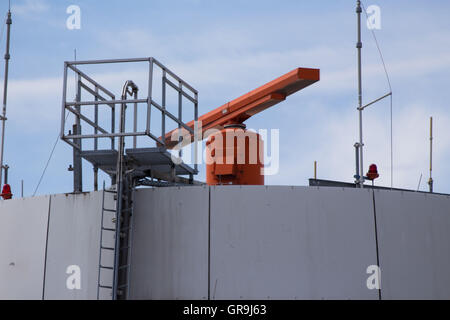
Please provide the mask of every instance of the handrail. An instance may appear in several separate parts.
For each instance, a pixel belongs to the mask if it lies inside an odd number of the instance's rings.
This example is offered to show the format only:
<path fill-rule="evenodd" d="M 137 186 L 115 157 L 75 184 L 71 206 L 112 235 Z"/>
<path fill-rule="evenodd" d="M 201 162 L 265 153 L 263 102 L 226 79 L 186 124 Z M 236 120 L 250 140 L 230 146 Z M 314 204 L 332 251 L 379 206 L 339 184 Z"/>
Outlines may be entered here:
<path fill-rule="evenodd" d="M 194 111 L 194 122 L 198 118 L 198 91 L 157 60 L 152 57 L 148 58 L 114 59 L 83 61 L 65 61 L 64 66 L 63 99 L 61 121 L 61 139 L 77 149 L 81 149 L 74 142 L 78 139 L 95 139 L 94 146 L 98 148 L 98 139 L 111 138 L 111 149 L 117 149 L 115 138 L 133 137 L 133 146 L 137 148 L 137 136 L 147 136 L 155 142 L 157 146 L 166 146 L 166 141 L 160 138 L 160 134 L 151 129 L 151 119 L 152 111 L 158 110 L 162 114 L 161 131 L 161 136 L 165 136 L 165 123 L 167 119 L 174 121 L 179 129 L 183 128 L 193 135 L 194 131 L 187 123 L 182 120 L 183 110 L 183 104 L 193 105 Z M 78 65 L 92 65 L 118 63 L 126 63 L 130 62 L 149 62 L 148 75 L 148 97 L 137 98 L 137 85 L 131 80 L 126 82 L 121 93 L 120 99 L 116 99 L 114 93 L 106 88 L 84 72 L 77 68 Z M 154 66 L 163 73 L 163 93 L 168 88 L 177 92 L 178 96 L 178 112 L 177 116 L 169 111 L 164 102 L 160 103 L 153 95 L 154 79 L 155 75 Z M 114 132 L 121 119 L 116 119 L 115 106 L 128 104 L 134 104 L 133 129 L 126 132 Z M 82 89 L 94 99 L 88 100 L 78 99 L 74 101 L 67 101 L 68 79 L 68 70 L 78 75 L 78 90 Z M 82 133 L 74 132 L 66 135 L 65 128 L 67 119 L 66 111 L 75 115 L 77 122 L 82 121 L 92 128 L 94 133 L 88 133 L 89 129 L 83 128 Z M 99 125 L 98 108 L 102 105 L 111 106 L 111 128 Z M 146 104 L 145 129 L 138 131 L 138 111 L 141 104 Z M 82 111 L 89 106 L 95 106 L 95 120 Z"/>

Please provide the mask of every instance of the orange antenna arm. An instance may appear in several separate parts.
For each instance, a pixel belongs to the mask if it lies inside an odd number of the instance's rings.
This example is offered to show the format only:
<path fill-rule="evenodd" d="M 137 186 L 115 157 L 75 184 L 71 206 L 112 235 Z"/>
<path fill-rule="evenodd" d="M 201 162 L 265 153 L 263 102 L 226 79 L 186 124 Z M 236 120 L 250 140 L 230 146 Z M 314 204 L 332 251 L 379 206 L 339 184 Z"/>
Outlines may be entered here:
<path fill-rule="evenodd" d="M 249 118 L 254 115 L 285 100 L 287 96 L 292 94 L 320 80 L 320 69 L 298 68 L 262 86 L 203 115 L 198 118 L 202 126 L 202 134 L 207 130 L 213 128 L 222 129 L 225 124 L 241 124 Z M 175 141 L 171 141 L 171 135 L 176 129 L 165 135 L 166 146 L 171 149 L 179 142 Z M 190 128 L 194 129 L 194 120 L 187 124 Z"/>

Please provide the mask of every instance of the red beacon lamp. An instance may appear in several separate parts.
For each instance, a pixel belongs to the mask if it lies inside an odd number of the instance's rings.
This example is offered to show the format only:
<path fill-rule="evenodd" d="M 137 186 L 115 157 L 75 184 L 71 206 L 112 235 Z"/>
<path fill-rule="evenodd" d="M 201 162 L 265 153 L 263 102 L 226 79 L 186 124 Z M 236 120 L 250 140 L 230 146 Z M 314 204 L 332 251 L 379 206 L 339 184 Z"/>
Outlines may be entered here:
<path fill-rule="evenodd" d="M 376 164 L 371 164 L 369 167 L 369 171 L 367 172 L 366 177 L 367 179 L 373 182 L 375 179 L 379 177 L 379 175 Z"/>
<path fill-rule="evenodd" d="M 0 195 L 5 200 L 13 199 L 12 198 L 11 188 L 9 184 L 5 184 L 3 187 L 2 192 Z"/>

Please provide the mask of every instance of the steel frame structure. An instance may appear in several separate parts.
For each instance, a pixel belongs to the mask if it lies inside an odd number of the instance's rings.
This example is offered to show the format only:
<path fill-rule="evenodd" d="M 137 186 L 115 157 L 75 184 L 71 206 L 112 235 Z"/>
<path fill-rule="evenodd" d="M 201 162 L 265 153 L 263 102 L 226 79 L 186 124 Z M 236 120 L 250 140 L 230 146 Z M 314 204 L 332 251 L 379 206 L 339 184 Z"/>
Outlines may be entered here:
<path fill-rule="evenodd" d="M 160 147 L 166 148 L 166 142 L 162 137 L 166 137 L 166 118 L 173 120 L 180 130 L 184 129 L 194 136 L 194 129 L 187 125 L 182 119 L 183 111 L 183 96 L 194 105 L 194 121 L 198 120 L 198 91 L 153 57 L 142 58 L 98 60 L 80 61 L 65 61 L 64 68 L 62 103 L 60 138 L 74 148 L 74 192 L 81 192 L 82 179 L 81 168 L 82 139 L 94 139 L 94 151 L 98 150 L 99 139 L 111 139 L 111 150 L 120 150 L 115 138 L 133 137 L 133 148 L 137 148 L 137 137 L 147 136 L 155 142 Z M 128 99 L 123 97 L 118 98 L 109 90 L 79 69 L 80 65 L 89 65 L 133 63 L 148 62 L 148 96 L 144 98 L 138 98 L 137 94 L 133 95 Z M 126 104 L 133 104 L 133 130 L 117 132 L 116 113 L 116 106 L 126 106 Z M 171 88 L 178 93 L 178 114 L 176 115 L 168 111 L 166 107 L 167 90 Z M 67 101 L 68 75 L 71 70 L 78 77 L 76 90 L 77 92 L 75 101 Z M 99 125 L 99 105 L 106 105 L 110 107 L 111 126 L 108 130 Z M 161 82 L 162 88 L 161 104 L 156 101 L 153 96 L 153 87 L 157 80 L 154 76 L 156 68 L 160 69 L 162 76 Z M 137 131 L 137 121 L 139 105 L 146 105 L 145 131 Z M 161 133 L 151 129 L 151 121 L 152 109 L 161 112 Z M 75 115 L 75 123 L 72 130 L 66 133 L 67 112 Z M 94 106 L 94 119 L 90 118 L 81 111 L 88 106 Z M 94 96 L 94 100 L 81 100 L 82 91 Z M 91 133 L 82 132 L 81 121 L 87 124 Z M 194 171 L 197 172 L 197 163 L 194 163 Z M 97 185 L 96 174 L 94 185 Z M 94 171 L 99 169 L 94 166 Z"/>
<path fill-rule="evenodd" d="M 191 86 L 154 58 L 139 58 L 137 59 L 123 59 L 64 62 L 64 72 L 60 138 L 73 147 L 74 192 L 82 192 L 82 158 L 90 161 L 94 167 L 94 190 L 98 189 L 98 169 L 100 168 L 111 176 L 116 204 L 115 209 L 106 209 L 102 204 L 102 220 L 100 241 L 98 291 L 102 288 L 111 288 L 112 299 L 128 299 L 129 282 L 133 201 L 134 190 L 137 185 L 162 186 L 173 184 L 194 184 L 193 175 L 197 173 L 197 162 L 193 169 L 183 164 L 176 164 L 168 154 L 165 139 L 167 117 L 174 121 L 180 132 L 183 128 L 193 135 L 195 131 L 183 121 L 183 96 L 194 104 L 194 121 L 198 121 L 198 92 Z M 138 97 L 139 87 L 131 80 L 126 81 L 119 99 L 110 91 L 82 71 L 76 66 L 85 65 L 123 63 L 132 63 L 135 62 L 148 62 L 148 96 L 144 99 Z M 178 93 L 178 116 L 168 111 L 166 106 L 167 85 Z M 153 99 L 154 68 L 160 68 L 162 76 L 161 82 L 162 94 L 160 104 Z M 67 101 L 68 73 L 71 69 L 77 76 L 75 101 L 71 102 Z M 106 129 L 99 125 L 99 105 L 106 105 L 110 107 L 110 129 Z M 152 108 L 161 111 L 161 138 L 157 138 L 159 134 L 151 131 L 151 116 Z M 140 104 L 146 105 L 145 131 L 138 131 L 138 109 Z M 138 148 L 138 136 L 147 136 L 157 144 L 155 148 Z M 104 269 L 113 271 L 112 286 L 106 286 L 101 283 L 101 273 Z M 114 263 L 110 266 L 102 264 L 102 250 L 114 251 Z M 114 213 L 114 228 L 104 228 L 103 217 L 105 211 Z M 127 131 L 126 126 L 127 103 L 133 105 L 132 131 Z M 103 232 L 114 232 L 114 247 L 103 246 Z M 72 113 L 75 117 L 72 132 L 65 134 L 67 113 Z M 111 139 L 110 149 L 99 150 L 99 139 Z M 94 139 L 93 150 L 83 150 L 83 139 Z M 82 111 L 88 106 L 94 106 L 94 116 L 90 118 Z M 132 149 L 125 149 L 125 137 L 133 137 Z M 177 169 L 181 169 L 182 174 L 189 174 L 190 178 L 185 180 L 177 175 Z M 162 164 L 170 173 L 151 169 Z M 87 123 L 90 133 L 83 133 L 81 122 Z M 82 95 L 84 91 L 95 98 L 83 101 Z M 116 106 L 120 106 L 118 119 L 116 119 Z M 156 174 L 158 181 L 152 180 Z M 102 191 L 105 192 L 105 184 Z"/>

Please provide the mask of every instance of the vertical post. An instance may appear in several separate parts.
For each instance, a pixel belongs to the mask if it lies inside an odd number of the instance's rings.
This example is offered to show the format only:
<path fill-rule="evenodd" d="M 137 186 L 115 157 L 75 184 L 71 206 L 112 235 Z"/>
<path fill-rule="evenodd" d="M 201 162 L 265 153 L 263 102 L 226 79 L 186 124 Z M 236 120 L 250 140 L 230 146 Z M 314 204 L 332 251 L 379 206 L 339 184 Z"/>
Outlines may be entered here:
<path fill-rule="evenodd" d="M 360 180 L 359 163 L 359 148 L 360 146 L 358 142 L 354 144 L 355 150 L 355 177 L 354 175 L 355 180 L 355 184 L 358 184 Z"/>
<path fill-rule="evenodd" d="M 179 81 L 179 85 L 178 104 L 178 121 L 179 119 L 178 128 L 178 135 L 179 133 L 178 141 L 181 142 L 183 138 L 182 135 L 181 131 L 182 125 L 181 126 L 182 120 L 182 89 L 183 91 L 182 83 L 183 82 Z M 182 156 L 182 150 L 180 147 L 179 154 L 180 159 Z"/>
<path fill-rule="evenodd" d="M 130 263 L 127 258 L 130 249 L 129 239 L 129 231 L 125 231 L 130 229 L 130 203 L 131 198 L 130 194 L 132 186 L 132 177 L 124 172 L 124 161 L 125 137 L 122 135 L 118 137 L 118 153 L 116 177 L 117 181 L 117 194 L 116 215 L 115 238 L 114 265 L 113 299 L 126 299 L 127 295 L 125 294 L 121 283 L 125 278 L 128 282 L 126 270 L 119 270 L 120 266 L 124 266 Z M 122 100 L 126 100 L 128 93 L 137 97 L 138 87 L 131 81 L 127 81 L 123 87 L 122 96 Z M 126 119 L 126 111 L 127 105 L 122 102 L 120 114 L 120 125 L 119 130 L 121 134 L 125 133 Z M 127 90 L 130 88 L 132 89 L 132 93 Z"/>
<path fill-rule="evenodd" d="M 113 104 L 111 106 L 111 133 L 115 133 L 115 129 L 116 111 L 116 106 L 117 105 Z M 113 185 L 117 183 L 117 178 L 115 174 L 112 174 L 111 177 L 111 185 Z M 115 150 L 115 137 L 112 137 L 111 140 L 111 150 Z M 114 95 L 111 97 L 113 101 L 114 99 L 115 101 L 115 97 Z"/>
<path fill-rule="evenodd" d="M 3 96 L 3 103 L 2 114 L 0 115 L 0 119 L 2 122 L 2 127 L 0 147 L 0 186 L 2 179 L 2 171 L 4 167 L 3 164 L 4 154 L 5 132 L 6 121 L 7 95 L 8 79 L 9 71 L 10 49 L 10 33 L 12 21 L 11 15 L 11 11 L 9 9 L 6 22 L 7 26 L 7 35 L 6 52 L 4 57 L 5 61 L 4 87 Z M 5 170 L 5 176 L 6 174 L 6 168 Z"/>
<path fill-rule="evenodd" d="M 165 115 L 166 105 L 166 72 L 167 71 L 163 70 L 162 85 L 162 109 L 165 111 L 161 113 L 163 114 L 162 115 L 161 132 L 162 130 L 161 136 L 163 140 L 163 141 L 165 145 L 165 136 L 166 132 L 165 127 L 165 121 L 166 113 Z"/>
<path fill-rule="evenodd" d="M 8 184 L 8 173 L 9 167 L 8 165 L 4 165 L 3 167 L 4 171 L 4 184 Z"/>
<path fill-rule="evenodd" d="M 432 193 L 433 191 L 433 184 L 434 182 L 432 176 L 432 150 L 433 132 L 433 119 L 434 118 L 430 117 L 430 170 L 430 177 L 428 182 L 429 186 L 429 192 Z"/>
<path fill-rule="evenodd" d="M 80 167 L 81 167 L 80 146 L 80 139 L 78 138 L 74 138 L 73 140 L 73 144 L 77 146 L 77 148 L 73 148 L 73 191 L 74 193 L 78 193 L 82 192 L 81 184 L 82 186 Z M 73 126 L 72 130 L 74 134 L 79 134 L 78 124 L 77 126 L 76 122 Z"/>
<path fill-rule="evenodd" d="M 153 84 L 152 86 L 153 76 L 153 58 L 149 58 L 149 70 L 148 89 L 148 93 L 147 110 L 146 129 L 146 134 L 149 134 L 150 132 L 151 113 L 152 95 L 152 90 Z"/>
<path fill-rule="evenodd" d="M 361 1 L 359 0 L 357 2 L 356 14 L 357 12 L 357 28 L 358 38 L 356 46 L 358 54 L 358 99 L 359 121 L 359 165 L 359 169 L 360 173 L 359 184 L 360 188 L 364 188 L 364 178 L 363 174 L 364 170 L 363 163 L 363 140 L 362 117 L 362 72 L 361 51 L 362 47 L 361 34 L 361 14 L 362 10 L 361 5 Z"/>
<path fill-rule="evenodd" d="M 98 106 L 97 103 L 94 107 L 94 120 L 96 127 L 94 127 L 94 134 L 98 134 L 98 128 L 97 130 L 98 122 Z M 99 90 L 97 84 L 95 87 L 95 92 L 96 96 L 95 97 L 95 101 L 96 101 L 100 100 L 98 98 Z M 95 138 L 94 141 L 94 150 L 98 150 L 98 138 Z"/>
<path fill-rule="evenodd" d="M 94 173 L 94 191 L 98 191 L 98 167 L 94 165 L 94 169 L 93 167 Z M 94 108 L 94 120 L 97 127 L 98 125 L 98 105 L 95 105 Z M 94 141 L 94 150 L 98 150 L 98 138 L 95 138 Z M 95 91 L 96 95 L 95 97 L 95 101 L 98 101 L 98 94 L 99 92 L 97 84 L 95 87 Z M 98 134 L 98 130 L 96 126 L 94 129 L 94 134 Z"/>
<path fill-rule="evenodd" d="M 66 109 L 65 111 L 66 106 L 67 86 L 67 81 L 68 65 L 66 61 L 64 64 L 63 89 L 62 100 L 61 120 L 61 125 L 60 138 L 63 139 L 65 134 L 65 115 Z"/>
<path fill-rule="evenodd" d="M 73 169 L 74 181 L 74 193 L 78 193 L 82 192 L 82 161 L 81 156 L 82 142 L 80 138 L 76 138 L 78 139 L 74 139 L 74 143 L 80 148 L 73 148 L 73 163 L 74 171 Z M 81 124 L 80 117 L 76 115 L 75 122 L 73 128 L 73 132 L 77 135 L 81 135 L 82 130 L 81 129 Z M 81 101 L 81 76 L 78 74 L 76 99 L 76 103 Z M 81 105 L 77 105 L 75 108 L 77 112 L 81 114 Z"/>
<path fill-rule="evenodd" d="M 314 179 L 317 180 L 317 161 L 314 161 Z"/>
<path fill-rule="evenodd" d="M 118 154 L 116 176 L 117 191 L 116 212 L 115 240 L 114 262 L 114 266 L 113 295 L 113 299 L 116 300 L 118 296 L 119 287 L 118 289 L 119 270 L 120 254 L 120 250 L 121 236 L 120 238 L 122 223 L 122 214 L 123 186 L 124 182 L 123 175 L 123 156 L 125 145 L 125 140 L 124 136 L 118 136 Z M 122 133 L 125 131 L 125 118 L 126 104 L 122 103 L 120 111 L 120 119 L 119 132 Z M 122 100 L 126 100 L 126 92 L 122 96 Z"/>
<path fill-rule="evenodd" d="M 133 128 L 135 134 L 137 131 L 137 120 L 138 104 L 136 103 L 134 103 L 134 111 Z M 137 135 L 133 136 L 133 148 L 137 148 Z M 138 98 L 138 91 L 136 90 L 134 94 L 134 99 L 137 100 Z"/>
<path fill-rule="evenodd" d="M 198 144 L 201 137 L 197 136 L 199 135 L 198 112 L 198 94 L 199 93 L 195 92 L 195 96 L 194 115 L 195 124 L 194 127 L 194 135 L 195 139 L 194 144 L 194 154 L 195 152 L 194 159 L 194 168 L 197 172 L 198 168 Z"/>
<path fill-rule="evenodd" d="M 24 196 L 24 181 L 22 178 L 21 183 L 21 198 L 25 197 Z"/>
<path fill-rule="evenodd" d="M 111 133 L 115 133 L 115 105 L 114 103 L 111 107 Z M 113 136 L 111 139 L 111 149 L 114 150 L 115 148 L 115 139 Z M 112 100 L 115 100 L 115 96 L 112 96 Z"/>

